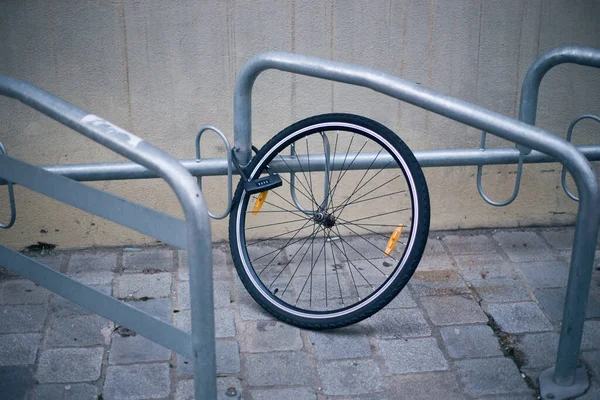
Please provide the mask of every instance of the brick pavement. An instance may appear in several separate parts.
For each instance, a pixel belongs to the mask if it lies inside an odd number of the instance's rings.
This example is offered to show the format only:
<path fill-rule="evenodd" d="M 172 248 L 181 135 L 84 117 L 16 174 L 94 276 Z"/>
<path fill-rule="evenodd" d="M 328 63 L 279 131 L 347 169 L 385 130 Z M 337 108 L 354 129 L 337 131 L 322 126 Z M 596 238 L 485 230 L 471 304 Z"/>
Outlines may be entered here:
<path fill-rule="evenodd" d="M 573 228 L 529 229 L 433 232 L 420 267 L 406 289 L 387 307 L 369 319 L 355 325 L 330 332 L 312 332 L 292 327 L 273 319 L 252 300 L 237 278 L 225 244 L 214 245 L 215 303 L 219 397 L 227 400 L 226 388 L 234 386 L 242 399 L 442 399 L 534 399 L 538 394 L 537 375 L 554 363 L 559 334 Z M 4 272 L 0 277 L 0 397 L 8 399 L 188 399 L 192 397 L 191 364 L 186 359 L 138 335 L 132 336 L 110 322 L 25 280 Z M 162 246 L 134 251 L 119 248 L 56 252 L 40 258 L 56 269 L 189 331 L 188 273 L 185 252 Z M 592 387 L 584 399 L 600 399 L 600 269 L 594 272 L 581 355 L 592 373 Z"/>

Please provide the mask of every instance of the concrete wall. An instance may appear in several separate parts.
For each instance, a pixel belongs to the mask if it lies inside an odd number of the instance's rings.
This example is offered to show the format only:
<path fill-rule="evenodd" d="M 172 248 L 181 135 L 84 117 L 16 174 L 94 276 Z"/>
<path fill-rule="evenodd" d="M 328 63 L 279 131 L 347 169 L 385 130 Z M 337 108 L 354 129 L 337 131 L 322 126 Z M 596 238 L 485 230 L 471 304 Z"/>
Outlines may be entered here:
<path fill-rule="evenodd" d="M 193 137 L 200 126 L 209 122 L 221 128 L 232 141 L 232 100 L 235 78 L 241 66 L 254 54 L 268 50 L 284 50 L 377 68 L 510 116 L 517 116 L 520 84 L 529 66 L 540 54 L 555 46 L 570 44 L 600 47 L 600 3 L 596 0 L 577 1 L 503 0 L 308 1 L 223 1 L 21 1 L 0 2 L 0 72 L 29 81 L 136 134 L 180 158 L 193 158 Z M 310 115 L 334 111 L 357 113 L 377 120 L 398 133 L 413 150 L 478 147 L 480 132 L 367 90 L 270 71 L 261 76 L 254 87 L 254 143 L 259 146 L 285 126 Z M 510 206 L 497 209 L 484 203 L 476 192 L 475 167 L 426 169 L 432 202 L 432 225 L 433 229 L 500 226 L 572 224 L 577 207 L 560 190 L 560 167 L 548 165 L 525 166 L 520 197 Z M 18 221 L 11 230 L 0 232 L 0 241 L 18 249 L 41 240 L 65 247 L 153 243 L 154 240 L 18 187 L 17 192 Z M 113 153 L 12 100 L 0 99 L 0 138 L 12 156 L 34 164 L 80 163 L 120 160 Z M 537 125 L 564 136 L 570 121 L 584 112 L 600 114 L 600 71 L 574 66 L 561 66 L 549 72 L 541 88 Z M 182 214 L 166 184 L 156 180 L 93 183 L 97 187 L 175 215 Z M 511 193 L 515 167 L 485 167 L 484 185 L 491 197 L 501 198 Z M 212 209 L 221 211 L 225 178 L 206 178 L 205 194 Z M 576 143 L 597 143 L 600 128 L 586 121 L 577 132 Z M 203 156 L 223 156 L 223 148 L 215 139 L 203 139 Z M 226 239 L 226 222 L 213 222 L 214 240 Z M 0 188 L 0 219 L 7 220 L 6 189 Z M 510 145 L 494 138 L 490 140 L 491 147 Z"/>

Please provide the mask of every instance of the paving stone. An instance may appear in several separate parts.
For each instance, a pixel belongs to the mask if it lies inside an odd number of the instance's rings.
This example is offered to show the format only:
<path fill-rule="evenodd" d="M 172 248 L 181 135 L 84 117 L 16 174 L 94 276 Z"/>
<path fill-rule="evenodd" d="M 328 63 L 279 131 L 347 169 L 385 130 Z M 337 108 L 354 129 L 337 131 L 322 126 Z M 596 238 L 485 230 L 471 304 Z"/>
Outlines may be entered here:
<path fill-rule="evenodd" d="M 517 276 L 512 278 L 497 278 L 481 280 L 473 280 L 472 284 L 481 299 L 488 302 L 510 302 L 527 301 L 532 300 L 527 288 L 523 284 Z"/>
<path fill-rule="evenodd" d="M 444 254 L 424 254 L 421 259 L 418 266 L 418 271 L 436 271 L 456 268 L 450 258 L 447 254 L 443 253 Z"/>
<path fill-rule="evenodd" d="M 386 309 L 409 308 L 417 307 L 417 305 L 413 299 L 412 295 L 408 287 L 406 287 L 384 308 Z"/>
<path fill-rule="evenodd" d="M 98 315 L 81 315 L 83 316 L 63 317 L 53 318 L 50 323 L 50 327 L 46 336 L 46 347 L 73 347 L 97 345 L 104 345 L 110 343 L 110 338 L 112 323 L 106 319 Z"/>
<path fill-rule="evenodd" d="M 313 388 L 279 388 L 275 389 L 260 389 L 250 390 L 249 392 L 254 400 L 270 400 L 278 398 L 283 399 L 306 400 L 317 400 L 317 394 Z"/>
<path fill-rule="evenodd" d="M 521 272 L 528 284 L 535 288 L 558 287 L 566 287 L 568 280 L 568 276 L 569 270 L 568 266 L 560 261 L 548 261 L 544 262 L 538 262 L 522 263 L 516 264 L 516 268 L 521 271 Z"/>
<path fill-rule="evenodd" d="M 506 303 L 488 304 L 487 309 L 496 322 L 501 326 L 502 330 L 508 333 L 517 333 L 536 332 L 552 330 L 552 325 L 535 302 L 522 302 L 520 303 Z"/>
<path fill-rule="evenodd" d="M 318 373 L 322 383 L 322 393 L 326 395 L 357 395 L 368 394 L 383 390 L 384 386 L 378 366 L 374 360 L 366 359 L 368 360 L 347 360 L 333 361 L 317 364 Z"/>
<path fill-rule="evenodd" d="M 492 238 L 486 235 L 447 235 L 442 239 L 448 248 L 450 252 L 454 255 L 468 254 L 485 253 L 487 254 L 495 252 L 497 248 L 495 243 Z"/>
<path fill-rule="evenodd" d="M 372 352 L 367 336 L 361 328 L 355 325 L 342 328 L 330 331 L 310 331 L 309 335 L 313 348 L 313 352 L 319 360 L 329 360 L 351 358 L 370 357 Z"/>
<path fill-rule="evenodd" d="M 217 338 L 232 337 L 236 335 L 236 331 L 233 312 L 229 309 L 222 308 L 214 310 L 215 316 L 215 334 Z M 175 318 L 176 326 L 188 332 L 191 332 L 191 317 L 190 310 L 185 310 L 175 314 Z"/>
<path fill-rule="evenodd" d="M 52 252 L 54 253 L 44 255 L 36 254 L 25 254 L 29 257 L 32 258 L 37 262 L 41 263 L 46 266 L 56 271 L 61 271 L 63 261 L 65 256 L 65 252 Z"/>
<path fill-rule="evenodd" d="M 409 286 L 413 295 L 418 297 L 423 296 L 439 296 L 471 293 L 465 282 L 459 275 L 457 270 L 427 271 L 419 271 L 417 268 L 417 271 L 409 282 Z"/>
<path fill-rule="evenodd" d="M 441 240 L 436 237 L 429 237 L 424 252 L 424 254 L 438 255 L 441 254 L 447 254 L 442 244 L 442 240 Z"/>
<path fill-rule="evenodd" d="M 48 309 L 47 305 L 7 305 L 5 306 L 0 306 L 0 333 L 38 332 L 42 330 L 46 316 L 48 313 Z"/>
<path fill-rule="evenodd" d="M 231 286 L 229 281 L 216 281 L 213 283 L 214 299 L 214 308 L 218 308 L 229 307 L 231 300 Z M 190 309 L 190 299 L 189 282 L 178 282 L 178 308 L 181 310 L 186 309 Z"/>
<path fill-rule="evenodd" d="M 559 334 L 554 332 L 549 332 L 545 333 L 525 335 L 519 340 L 517 347 L 525 353 L 525 367 L 533 369 L 545 369 L 553 366 L 556 360 L 556 353 L 558 348 Z"/>
<path fill-rule="evenodd" d="M 584 321 L 584 327 L 581 346 L 581 350 L 600 349 L 600 321 Z"/>
<path fill-rule="evenodd" d="M 130 301 L 126 302 L 133 307 L 143 311 L 157 318 L 167 322 L 171 323 L 173 318 L 173 310 L 172 303 L 170 299 L 151 299 L 144 301 Z"/>
<path fill-rule="evenodd" d="M 310 363 L 307 354 L 298 351 L 294 352 L 280 352 L 249 354 L 247 356 L 247 384 L 254 386 L 287 385 L 304 385 L 311 384 L 313 380 Z"/>
<path fill-rule="evenodd" d="M 597 351 L 587 351 L 582 353 L 584 359 L 587 365 L 591 368 L 591 372 L 595 375 L 596 379 L 600 378 L 600 351 L 596 350 Z"/>
<path fill-rule="evenodd" d="M 598 383 L 599 382 L 596 382 L 592 381 L 590 387 L 584 394 L 577 398 L 577 400 L 596 400 L 600 398 L 600 387 Z"/>
<path fill-rule="evenodd" d="M 471 323 L 487 322 L 488 318 L 475 300 L 469 296 L 441 296 L 439 297 L 426 297 L 422 299 L 422 303 L 426 310 L 432 322 L 437 325 L 451 325 Z"/>
<path fill-rule="evenodd" d="M 487 359 L 464 360 L 456 362 L 463 383 L 470 394 L 475 396 L 484 395 L 514 393 L 529 392 L 530 390 L 521 376 L 513 361 L 507 358 L 485 358 Z"/>
<path fill-rule="evenodd" d="M 486 325 L 466 325 L 464 326 L 450 326 L 440 328 L 440 332 L 449 354 L 453 358 L 472 358 L 492 356 L 503 356 L 499 348 L 498 341 L 490 327 Z"/>
<path fill-rule="evenodd" d="M 109 356 L 109 364 L 128 364 L 140 362 L 167 361 L 171 358 L 171 351 L 151 341 L 140 335 L 124 337 L 118 334 L 113 334 Z"/>
<path fill-rule="evenodd" d="M 41 338 L 41 334 L 9 334 L 7 335 L 0 335 L 0 366 L 15 365 L 21 365 L 34 364 L 38 348 Z"/>
<path fill-rule="evenodd" d="M 113 295 L 118 298 L 128 298 L 139 299 L 145 297 L 155 298 L 166 297 L 170 296 L 171 280 L 171 273 L 158 273 L 156 274 L 128 274 L 116 277 L 113 286 Z"/>
<path fill-rule="evenodd" d="M 55 315 L 61 316 L 72 315 L 80 315 L 93 314 L 93 312 L 58 295 L 56 295 L 55 303 L 53 311 L 54 311 Z M 92 286 L 92 288 L 102 293 L 107 295 L 111 295 L 112 291 L 112 287 L 104 285 L 105 286 Z"/>
<path fill-rule="evenodd" d="M 458 256 L 453 256 L 459 269 L 461 275 L 468 281 L 486 279 L 503 278 L 516 276 L 516 273 L 510 263 L 506 262 L 501 255 L 494 253 L 488 254 L 477 254 Z"/>
<path fill-rule="evenodd" d="M 169 365 L 165 364 L 135 364 L 123 366 L 112 365 L 107 368 L 106 377 L 102 394 L 107 399 L 142 399 L 161 398 L 169 396 L 170 388 Z"/>
<path fill-rule="evenodd" d="M 238 400 L 243 398 L 243 389 L 241 380 L 235 377 L 228 376 L 230 377 L 217 377 L 217 400 Z M 195 400 L 194 393 L 193 380 L 187 380 L 183 381 L 180 381 L 177 386 L 175 396 L 175 400 Z M 236 389 L 237 395 L 232 397 L 227 395 L 227 388 L 233 387 Z"/>
<path fill-rule="evenodd" d="M 67 275 L 78 281 L 88 285 L 104 285 L 111 284 L 114 277 L 117 266 L 117 255 L 115 252 L 101 251 L 80 251 L 72 253 L 68 266 Z"/>
<path fill-rule="evenodd" d="M 540 289 L 535 289 L 534 292 L 535 296 L 548 316 L 553 322 L 557 323 L 562 321 L 564 309 L 564 305 L 566 296 L 566 288 L 544 288 Z M 600 303 L 593 296 L 589 296 L 586 314 L 586 318 L 596 318 L 600 317 Z"/>
<path fill-rule="evenodd" d="M 458 380 L 454 373 L 450 372 L 430 372 L 426 373 L 399 375 L 391 377 L 389 385 L 393 394 L 392 399 L 428 400 L 435 399 L 444 399 L 461 400 L 465 399 L 458 384 Z"/>
<path fill-rule="evenodd" d="M 37 380 L 42 383 L 52 383 L 63 382 L 67 383 L 78 382 L 94 381 L 100 378 L 101 368 L 104 350 L 101 346 L 93 348 L 74 348 L 50 349 L 41 351 L 36 376 Z"/>
<path fill-rule="evenodd" d="M 594 263 L 594 268 L 593 272 L 595 272 L 594 276 L 595 274 L 596 276 L 599 270 L 600 272 L 600 250 L 596 250 L 595 252 Z M 566 265 L 570 265 L 572 252 L 571 250 L 563 250 L 559 252 L 561 257 L 564 259 Z"/>
<path fill-rule="evenodd" d="M 48 384 L 36 385 L 33 394 L 33 400 L 55 400 L 59 399 L 64 400 L 98 400 L 98 388 L 91 384 L 81 383 L 79 384 L 71 384 L 67 385 L 63 384 Z"/>
<path fill-rule="evenodd" d="M 283 323 L 278 321 L 262 321 L 254 322 L 244 322 L 241 327 L 241 343 L 242 351 L 252 353 L 276 351 L 299 350 L 303 348 L 303 342 L 298 328 Z"/>
<path fill-rule="evenodd" d="M 431 330 L 422 313 L 418 308 L 413 309 L 382 310 L 375 314 L 368 320 L 373 331 L 376 337 L 384 339 L 392 339 L 414 337 L 422 337 L 431 335 Z"/>
<path fill-rule="evenodd" d="M 560 228 L 540 232 L 541 236 L 554 248 L 558 250 L 568 250 L 572 249 L 575 229 L 573 228 Z"/>
<path fill-rule="evenodd" d="M 237 341 L 223 340 L 217 340 L 215 348 L 216 354 L 216 368 L 217 374 L 235 374 L 240 372 L 241 365 L 240 360 L 240 349 Z M 193 376 L 193 365 L 191 360 L 180 355 L 177 355 L 177 376 Z"/>
<path fill-rule="evenodd" d="M 272 320 L 276 319 L 272 315 L 268 313 L 258 304 L 256 302 L 247 291 L 237 276 L 235 278 L 235 292 L 234 298 L 237 305 L 240 316 L 243 321 L 254 320 Z"/>
<path fill-rule="evenodd" d="M 212 255 L 213 265 L 213 279 L 227 279 L 231 278 L 233 272 L 232 271 L 233 262 L 229 253 L 229 245 L 218 245 L 217 247 L 213 247 Z M 179 250 L 179 261 L 178 278 L 182 281 L 189 281 L 189 268 L 187 251 L 183 250 Z"/>
<path fill-rule="evenodd" d="M 81 283 L 88 285 L 112 285 L 115 275 L 113 272 L 81 272 L 83 273 L 70 274 L 66 274 L 71 278 Z"/>
<path fill-rule="evenodd" d="M 536 233 L 532 232 L 498 232 L 493 234 L 493 238 L 498 242 L 501 247 L 512 261 L 519 262 L 535 261 L 552 260 L 556 259 L 556 255 L 552 251 Z"/>
<path fill-rule="evenodd" d="M 72 252 L 68 265 L 67 274 L 96 273 L 107 273 L 114 272 L 117 266 L 117 256 L 116 252 L 101 251 L 87 250 Z"/>
<path fill-rule="evenodd" d="M 49 299 L 51 292 L 28 280 L 20 279 L 14 279 L 16 280 L 11 280 L 0 283 L 0 304 L 45 304 Z"/>
<path fill-rule="evenodd" d="M 164 248 L 145 248 L 140 251 L 132 252 L 125 251 L 123 254 L 123 268 L 125 272 L 141 272 L 148 273 L 169 272 L 174 270 L 174 257 L 173 250 Z"/>
<path fill-rule="evenodd" d="M 390 374 L 399 374 L 419 372 L 447 370 L 449 366 L 441 351 L 438 346 L 437 341 L 433 338 L 420 338 L 416 339 L 385 341 L 379 341 L 380 352 Z"/>
<path fill-rule="evenodd" d="M 33 366 L 0 366 L 0 393 L 5 399 L 16 400 L 25 400 L 29 388 L 34 385 L 33 370 Z"/>

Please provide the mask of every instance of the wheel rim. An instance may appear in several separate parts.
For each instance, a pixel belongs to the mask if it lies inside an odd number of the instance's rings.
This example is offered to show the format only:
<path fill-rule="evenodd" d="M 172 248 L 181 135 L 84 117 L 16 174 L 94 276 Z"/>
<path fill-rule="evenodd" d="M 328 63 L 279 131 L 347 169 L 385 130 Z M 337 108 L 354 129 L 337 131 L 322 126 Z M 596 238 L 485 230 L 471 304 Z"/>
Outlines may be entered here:
<path fill-rule="evenodd" d="M 301 317 L 316 318 L 328 318 L 346 315 L 367 306 L 387 290 L 404 268 L 414 244 L 417 228 L 411 221 L 418 221 L 419 210 L 414 180 L 406 163 L 398 151 L 382 135 L 360 126 L 347 123 L 332 122 L 308 126 L 289 135 L 280 141 L 261 157 L 250 174 L 256 178 L 271 161 L 281 159 L 295 143 L 298 158 L 304 157 L 304 166 L 292 182 L 290 175 L 282 171 L 283 187 L 270 191 L 263 207 L 256 215 L 252 215 L 253 196 L 242 193 L 241 203 L 235 216 L 238 249 L 243 266 L 254 287 L 273 305 L 281 310 Z M 321 186 L 326 174 L 310 169 L 310 155 L 323 153 L 324 145 L 315 144 L 323 133 L 330 141 L 330 159 L 342 161 L 341 168 L 329 171 L 330 184 L 326 203 L 322 202 L 326 192 Z M 353 161 L 366 152 L 375 154 L 375 161 L 388 157 L 392 164 L 372 168 L 376 163 L 363 170 L 352 170 Z M 404 232 L 394 251 L 388 257 L 383 253 L 391 234 L 401 223 Z M 296 208 L 288 191 L 293 181 L 299 204 L 309 212 L 303 213 Z"/>

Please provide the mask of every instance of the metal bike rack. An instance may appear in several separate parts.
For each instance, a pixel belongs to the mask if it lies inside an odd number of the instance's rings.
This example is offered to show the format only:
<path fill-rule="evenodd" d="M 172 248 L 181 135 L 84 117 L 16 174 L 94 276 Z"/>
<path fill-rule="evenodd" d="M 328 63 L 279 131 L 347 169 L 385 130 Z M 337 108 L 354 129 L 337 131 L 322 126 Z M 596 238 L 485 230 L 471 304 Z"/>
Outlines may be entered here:
<path fill-rule="evenodd" d="M 509 204 L 518 194 L 522 165 L 529 163 L 560 162 L 573 175 L 580 197 L 563 322 L 555 368 L 544 371 L 540 376 L 542 398 L 560 399 L 581 395 L 590 385 L 585 369 L 578 361 L 600 219 L 598 184 L 589 162 L 600 160 L 600 146 L 574 146 L 567 141 L 534 126 L 540 82 L 545 73 L 554 66 L 563 63 L 572 63 L 600 68 L 600 50 L 582 47 L 561 47 L 544 54 L 530 68 L 523 82 L 518 120 L 505 116 L 371 68 L 281 52 L 270 52 L 257 55 L 245 64 L 237 79 L 234 96 L 234 154 L 239 163 L 246 167 L 252 157 L 251 128 L 251 97 L 253 84 L 259 74 L 270 68 L 368 88 L 483 131 L 481 149 L 463 149 L 418 151 L 414 154 L 422 167 L 478 166 L 478 189 L 488 203 L 499 206 Z M 211 272 L 199 268 L 202 260 L 210 266 L 210 242 L 200 235 L 202 223 L 207 233 L 208 222 L 203 201 L 196 184 L 193 190 L 186 175 L 184 189 L 165 172 L 201 176 L 233 175 L 231 159 L 201 159 L 198 147 L 196 160 L 180 160 L 177 166 L 168 158 L 168 168 L 146 155 L 165 154 L 141 141 L 146 152 L 133 151 L 126 145 L 130 134 L 111 125 L 95 127 L 80 122 L 86 113 L 78 109 L 75 118 L 67 111 L 71 105 L 51 96 L 54 100 L 45 102 L 21 93 L 21 88 L 7 88 L 6 82 L 18 82 L 49 96 L 33 86 L 0 76 L 0 93 L 15 97 L 85 135 L 130 158 L 137 163 L 107 163 L 30 167 L 40 174 L 48 172 L 77 181 L 165 178 L 177 193 L 179 189 L 186 194 L 178 196 L 183 204 L 191 192 L 197 193 L 201 204 L 194 210 L 184 207 L 188 221 L 188 245 L 190 260 L 198 258 L 190 267 L 193 304 L 197 305 L 192 314 L 192 343 L 206 350 L 210 347 L 214 360 L 214 335 L 210 344 L 207 336 L 213 328 L 211 318 L 210 329 L 194 324 L 194 315 L 200 321 L 199 308 L 212 308 Z M 505 202 L 495 202 L 486 197 L 481 186 L 481 166 L 518 163 L 518 175 L 513 195 Z M 182 240 L 144 225 L 140 210 L 135 218 L 119 219 L 113 216 L 119 222 L 165 241 L 184 247 Z M 292 172 L 300 172 L 308 164 L 305 156 L 292 154 L 270 163 L 269 168 L 276 172 L 289 171 L 287 160 L 298 160 L 289 164 Z M 358 154 L 350 169 L 364 169 L 374 164 L 383 169 L 390 161 L 385 157 L 375 159 L 375 153 Z M 342 164 L 340 159 L 331 160 L 325 154 L 309 159 L 312 170 L 338 170 Z M 485 149 L 485 133 L 490 133 L 516 143 L 516 148 Z M 174 226 L 174 219 L 136 205 L 154 219 L 159 215 Z M 10 181 L 23 185 L 15 174 L 0 173 L 5 180 L 0 185 Z M 202 384 L 208 385 L 215 375 L 213 370 L 211 375 L 202 376 Z M 88 206 L 108 218 L 105 207 L 100 210 Z M 86 296 L 98 296 L 87 287 Z M 69 106 L 54 107 L 55 100 Z M 197 365 L 197 372 L 207 366 Z M 202 256 L 200 248 L 209 251 Z M 135 328 L 129 320 L 124 323 Z M 196 394 L 200 387 L 197 379 Z"/>
<path fill-rule="evenodd" d="M 9 199 L 10 217 L 9 222 L 5 224 L 0 223 L 0 228 L 4 229 L 8 229 L 12 227 L 16 219 L 16 208 L 14 195 L 13 182 L 7 182 L 8 198 Z M 3 155 L 8 155 L 8 154 L 2 142 L 0 142 L 0 154 Z"/>
<path fill-rule="evenodd" d="M 7 156 L 5 150 L 0 157 L 0 176 L 9 181 L 163 241 L 188 251 L 190 274 L 191 318 L 191 334 L 114 298 L 68 277 L 20 253 L 0 245 L 0 258 L 4 267 L 100 315 L 127 327 L 155 342 L 193 360 L 196 398 L 216 398 L 215 346 L 212 269 L 212 251 L 209 219 L 205 202 L 196 182 L 186 169 L 171 156 L 128 132 L 24 81 L 0 75 L 0 95 L 14 98 L 123 156 L 153 171 L 168 183 L 177 196 L 185 215 L 185 220 L 181 220 L 66 178 Z"/>
<path fill-rule="evenodd" d="M 398 99 L 516 143 L 519 147 L 512 152 L 513 162 L 516 157 L 521 165 L 535 150 L 553 157 L 568 169 L 576 182 L 580 198 L 563 321 L 557 356 L 556 366 L 543 372 L 540 376 L 541 393 L 544 398 L 561 399 L 581 395 L 590 386 L 585 368 L 579 365 L 578 361 L 592 272 L 600 218 L 598 185 L 590 164 L 584 155 L 567 141 L 534 126 L 539 86 L 544 75 L 553 66 L 563 63 L 573 63 L 600 68 L 600 50 L 581 47 L 562 47 L 542 55 L 530 68 L 523 83 L 519 121 L 458 99 L 453 98 L 396 77 L 368 68 L 293 54 L 276 52 L 264 53 L 256 56 L 246 63 L 237 79 L 234 96 L 234 129 L 235 145 L 239 150 L 240 162 L 248 162 L 250 158 L 251 140 L 251 96 L 253 84 L 259 74 L 269 69 L 275 69 L 365 87 Z M 454 150 L 430 154 L 430 163 L 439 165 L 445 163 L 444 157 L 449 154 L 456 162 L 449 165 L 464 165 L 473 159 L 472 154 L 464 150 Z M 482 151 L 477 165 L 487 164 L 498 156 Z M 367 167 L 359 162 L 361 168 Z"/>
<path fill-rule="evenodd" d="M 571 143 L 573 130 L 576 125 L 582 120 L 589 119 L 600 123 L 600 118 L 594 115 L 586 114 L 575 119 L 570 125 L 567 132 L 567 141 Z M 563 166 L 561 174 L 561 181 L 562 187 L 565 192 L 571 199 L 575 201 L 579 201 L 579 198 L 572 193 L 570 191 L 567 186 L 566 179 L 566 170 Z"/>

